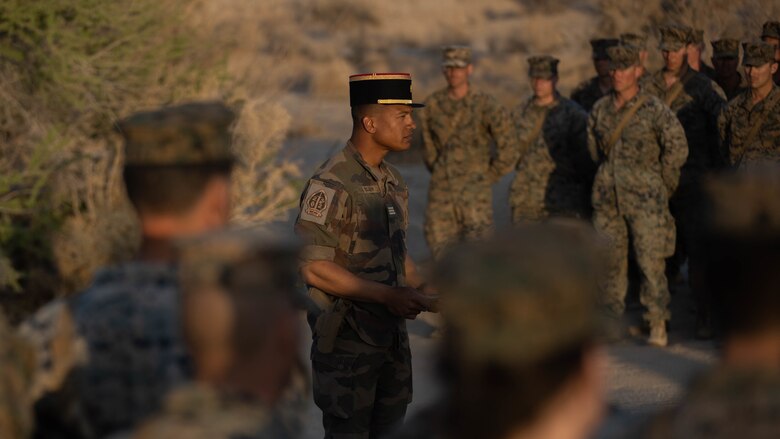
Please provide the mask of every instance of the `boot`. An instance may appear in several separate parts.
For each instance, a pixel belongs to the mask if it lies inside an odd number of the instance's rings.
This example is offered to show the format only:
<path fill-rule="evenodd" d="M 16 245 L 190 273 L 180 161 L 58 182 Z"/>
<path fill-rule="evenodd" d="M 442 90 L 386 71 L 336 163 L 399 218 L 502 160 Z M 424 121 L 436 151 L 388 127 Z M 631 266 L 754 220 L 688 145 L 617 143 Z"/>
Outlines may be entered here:
<path fill-rule="evenodd" d="M 666 328 L 665 321 L 661 320 L 650 322 L 650 333 L 649 337 L 647 341 L 649 345 L 660 347 L 665 347 L 668 343 L 667 333 Z"/>

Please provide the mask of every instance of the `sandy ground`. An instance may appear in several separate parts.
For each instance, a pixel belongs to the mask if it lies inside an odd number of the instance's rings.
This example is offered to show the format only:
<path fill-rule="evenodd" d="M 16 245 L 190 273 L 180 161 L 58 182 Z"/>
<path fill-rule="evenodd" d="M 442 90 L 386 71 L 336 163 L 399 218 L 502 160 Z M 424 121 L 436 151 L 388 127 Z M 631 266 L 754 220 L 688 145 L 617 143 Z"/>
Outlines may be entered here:
<path fill-rule="evenodd" d="M 686 384 L 692 377 L 715 361 L 715 343 L 696 341 L 693 336 L 694 324 L 690 294 L 684 287 L 674 290 L 672 306 L 673 317 L 670 336 L 670 346 L 664 349 L 646 346 L 639 342 L 628 342 L 608 347 L 609 363 L 607 370 L 609 413 L 603 427 L 596 437 L 601 438 L 619 437 L 629 428 L 649 415 L 675 403 L 683 393 Z M 297 162 L 307 178 L 320 163 L 343 146 L 349 135 L 350 127 L 346 109 L 334 102 L 304 103 L 294 96 L 288 96 L 284 101 L 297 120 L 320 120 L 326 128 L 316 140 L 308 138 L 288 139 L 283 152 L 283 158 Z M 410 416 L 435 400 L 439 390 L 435 372 L 435 362 L 438 340 L 430 337 L 433 328 L 418 319 L 409 323 L 414 379 L 414 400 L 409 409 Z M 397 165 L 406 180 L 410 190 L 410 224 L 408 232 L 408 246 L 411 256 L 418 262 L 425 262 L 430 256 L 422 231 L 423 216 L 426 203 L 429 173 L 421 163 L 406 159 L 397 161 Z M 496 224 L 507 224 L 509 220 L 507 201 L 508 187 L 512 177 L 508 175 L 494 187 L 494 207 Z M 312 403 L 309 409 L 305 439 L 322 437 L 320 412 Z M 638 319 L 641 314 L 639 304 L 629 304 L 628 314 Z M 310 333 L 307 326 L 305 332 L 307 341 L 304 347 L 304 355 L 308 356 Z"/>

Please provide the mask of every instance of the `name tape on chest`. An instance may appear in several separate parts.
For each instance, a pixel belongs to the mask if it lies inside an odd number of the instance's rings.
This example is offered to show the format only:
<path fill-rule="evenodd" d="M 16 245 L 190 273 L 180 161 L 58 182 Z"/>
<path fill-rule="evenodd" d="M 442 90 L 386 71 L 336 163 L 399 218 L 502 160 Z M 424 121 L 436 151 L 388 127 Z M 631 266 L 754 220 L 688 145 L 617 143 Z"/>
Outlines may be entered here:
<path fill-rule="evenodd" d="M 301 208 L 301 219 L 319 224 L 324 226 L 335 197 L 335 190 L 327 187 L 320 183 L 312 182 L 309 187 L 303 201 Z"/>

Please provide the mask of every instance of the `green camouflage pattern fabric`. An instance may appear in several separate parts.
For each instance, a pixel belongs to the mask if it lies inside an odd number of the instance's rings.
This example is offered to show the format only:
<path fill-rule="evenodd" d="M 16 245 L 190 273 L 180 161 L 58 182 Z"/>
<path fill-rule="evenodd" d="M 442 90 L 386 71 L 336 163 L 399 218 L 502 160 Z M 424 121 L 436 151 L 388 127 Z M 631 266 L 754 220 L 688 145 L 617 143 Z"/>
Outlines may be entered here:
<path fill-rule="evenodd" d="M 694 172 L 700 172 L 715 169 L 723 166 L 723 154 L 718 147 L 717 126 L 717 120 L 726 105 L 726 96 L 717 84 L 703 75 L 689 68 L 685 67 L 679 78 L 683 85 L 683 89 L 668 106 L 673 110 L 684 127 L 689 148 L 688 158 L 685 164 L 684 174 L 689 171 Z M 663 75 L 665 70 L 661 69 L 652 75 L 652 80 L 646 83 L 643 91 L 651 94 L 664 101 L 672 96 L 674 86 L 667 88 Z"/>
<path fill-rule="evenodd" d="M 528 62 L 529 66 L 528 75 L 531 78 L 540 78 L 549 79 L 558 75 L 558 68 L 559 60 L 551 56 L 536 56 L 528 58 Z"/>
<path fill-rule="evenodd" d="M 446 46 L 442 48 L 442 67 L 456 67 L 460 68 L 465 67 L 472 63 L 472 51 L 470 47 L 464 46 L 453 45 L 451 46 Z"/>
<path fill-rule="evenodd" d="M 724 39 L 716 40 L 711 42 L 713 53 L 712 57 L 717 59 L 718 58 L 739 58 L 739 52 L 740 42 L 738 39 L 728 38 L 722 38 Z"/>
<path fill-rule="evenodd" d="M 643 51 L 647 49 L 648 36 L 646 34 L 624 33 L 619 36 L 620 44 L 623 45 L 627 45 L 635 47 L 638 49 Z"/>
<path fill-rule="evenodd" d="M 426 107 L 420 111 L 425 163 L 432 174 L 428 192 L 428 203 L 425 214 L 424 232 L 429 247 L 435 256 L 448 246 L 464 239 L 473 239 L 482 236 L 491 229 L 493 224 L 492 193 L 491 185 L 498 177 L 489 174 L 491 158 L 491 141 L 495 142 L 498 151 L 515 148 L 516 134 L 507 112 L 494 98 L 484 93 L 470 90 L 464 98 L 457 100 L 450 98 L 446 88 L 434 93 L 425 100 Z"/>
<path fill-rule="evenodd" d="M 643 96 L 639 94 L 618 110 L 615 106 L 615 97 L 610 95 L 599 101 L 594 108 L 588 120 L 588 148 L 599 165 L 593 184 L 592 199 L 595 228 L 611 240 L 608 275 L 605 284 L 605 305 L 616 314 L 621 315 L 625 308 L 624 301 L 628 284 L 628 267 L 629 237 L 642 275 L 639 298 L 648 310 L 644 317 L 649 320 L 669 319 L 669 294 L 665 271 L 665 258 L 673 254 L 675 243 L 675 225 L 669 211 L 669 199 L 677 187 L 681 168 L 686 159 L 688 150 L 684 130 L 674 113 L 657 98 L 648 96 L 624 130 L 620 138 L 610 150 L 607 143 L 624 115 Z"/>
<path fill-rule="evenodd" d="M 753 106 L 752 101 L 752 91 L 748 90 L 731 101 L 719 120 L 718 129 L 723 146 L 728 155 L 730 166 L 747 166 L 765 161 L 774 162 L 780 162 L 780 100 L 776 96 L 780 91 L 780 87 L 774 85 L 768 96 Z M 758 122 L 758 118 L 764 113 L 768 114 L 750 145 L 745 144 L 751 128 Z M 768 99 L 773 99 L 775 103 L 772 109 L 766 109 Z"/>
<path fill-rule="evenodd" d="M 528 221 L 540 221 L 552 216 L 590 218 L 590 191 L 595 168 L 588 152 L 586 131 L 587 115 L 580 106 L 557 94 L 555 102 L 549 106 L 535 105 L 533 97 L 529 97 L 513 111 L 512 115 L 520 141 L 520 147 L 506 151 L 498 157 L 493 166 L 497 174 L 507 173 L 513 166 L 517 172 L 510 188 L 509 200 L 513 223 Z M 533 133 L 540 122 L 541 132 Z M 535 133 L 537 138 L 530 139 Z"/>
<path fill-rule="evenodd" d="M 13 332 L 5 318 L 4 314 L 0 311 L 0 437 L 11 439 L 25 439 L 32 436 L 34 422 L 31 391 L 36 370 L 35 365 L 35 352 L 34 347 L 27 343 L 24 339 Z"/>
<path fill-rule="evenodd" d="M 571 99 L 582 107 L 586 112 L 590 112 L 596 102 L 608 93 L 603 91 L 600 86 L 598 75 L 585 81 L 576 87 L 574 91 L 571 94 Z"/>
<path fill-rule="evenodd" d="M 617 45 L 621 42 L 619 39 L 611 38 L 598 38 L 590 40 L 590 43 L 592 51 L 592 59 L 608 59 L 607 50 L 609 48 Z"/>
<path fill-rule="evenodd" d="M 780 419 L 777 415 L 780 411 L 780 375 L 775 371 L 763 370 L 745 370 L 731 369 L 722 366 L 704 374 L 695 381 L 689 393 L 678 407 L 657 417 L 644 428 L 645 433 L 638 436 L 647 439 L 721 439 L 734 438 L 767 439 L 776 438 L 780 429 Z"/>
<path fill-rule="evenodd" d="M 159 409 L 163 397 L 170 389 L 183 382 L 191 375 L 190 360 L 185 351 L 180 326 L 177 270 L 171 265 L 140 262 L 135 261 L 99 270 L 88 290 L 66 300 L 55 302 L 43 308 L 23 325 L 21 333 L 33 342 L 39 356 L 38 365 L 43 378 L 36 381 L 36 389 L 41 395 L 37 416 L 47 421 L 38 423 L 38 433 L 53 438 L 67 430 L 71 437 L 101 436 L 131 428 L 134 424 Z M 56 429 L 48 433 L 47 428 Z"/>
<path fill-rule="evenodd" d="M 670 25 L 668 26 L 663 26 L 659 28 L 660 37 L 659 42 L 659 49 L 663 51 L 677 51 L 693 41 L 693 29 L 684 25 Z"/>
<path fill-rule="evenodd" d="M 205 385 L 189 384 L 174 390 L 167 396 L 162 412 L 146 422 L 132 435 L 133 439 L 290 439 L 300 437 L 294 432 L 290 432 L 274 411 L 266 407 L 262 403 L 240 396 L 226 396 Z"/>
<path fill-rule="evenodd" d="M 768 63 L 776 62 L 775 53 L 776 50 L 774 45 L 761 41 L 755 41 L 753 42 L 747 42 L 743 43 L 743 60 L 742 64 L 745 66 L 762 66 Z"/>
<path fill-rule="evenodd" d="M 442 313 L 447 322 L 449 341 L 459 363 L 479 368 L 491 364 L 510 367 L 534 364 L 578 343 L 594 338 L 600 329 L 596 308 L 599 287 L 595 233 L 586 223 L 575 222 L 571 224 L 527 224 L 480 242 L 468 243 L 443 257 L 434 270 L 434 284 L 448 295 L 442 299 Z"/>
<path fill-rule="evenodd" d="M 639 53 L 639 49 L 632 45 L 620 45 L 608 48 L 607 52 L 609 59 L 611 69 L 622 70 L 632 66 L 638 65 L 640 61 Z"/>
<path fill-rule="evenodd" d="M 320 314 L 310 312 L 309 321 L 313 328 L 314 343 L 312 347 L 313 385 L 315 402 L 322 411 L 327 438 L 369 438 L 386 431 L 402 421 L 412 394 L 411 363 L 405 320 L 392 314 L 382 305 L 329 297 L 331 304 Z M 408 189 L 399 172 L 384 160 L 376 170 L 367 164 L 352 144 L 348 143 L 344 149 L 324 163 L 309 181 L 302 194 L 299 214 L 294 227 L 305 243 L 302 255 L 303 263 L 320 260 L 332 261 L 359 277 L 391 286 L 405 286 L 406 231 L 408 224 Z M 321 352 L 318 346 L 320 322 L 345 310 L 343 322 L 339 322 L 332 352 Z M 310 286 L 310 295 L 326 295 Z"/>
<path fill-rule="evenodd" d="M 229 129 L 235 118 L 234 113 L 222 104 L 215 102 L 198 102 L 146 112 L 137 113 L 117 123 L 118 129 L 125 139 L 125 166 L 159 166 L 228 163 L 235 161 L 231 151 L 231 136 Z"/>
<path fill-rule="evenodd" d="M 768 21 L 763 24 L 762 29 L 761 37 L 764 38 L 766 37 L 780 39 L 780 21 Z"/>

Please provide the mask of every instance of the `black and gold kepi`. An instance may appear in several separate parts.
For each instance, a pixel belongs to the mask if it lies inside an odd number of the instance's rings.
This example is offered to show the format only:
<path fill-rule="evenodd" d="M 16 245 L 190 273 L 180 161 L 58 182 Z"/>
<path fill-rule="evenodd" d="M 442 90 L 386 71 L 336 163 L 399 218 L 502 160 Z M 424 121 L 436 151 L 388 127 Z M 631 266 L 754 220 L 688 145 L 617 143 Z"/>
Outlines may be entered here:
<path fill-rule="evenodd" d="M 423 107 L 423 104 L 413 102 L 412 95 L 412 84 L 411 75 L 407 73 L 370 73 L 366 74 L 359 74 L 350 76 L 349 80 L 350 94 L 350 103 L 351 107 L 370 104 L 397 105 L 408 105 L 414 107 Z"/>

